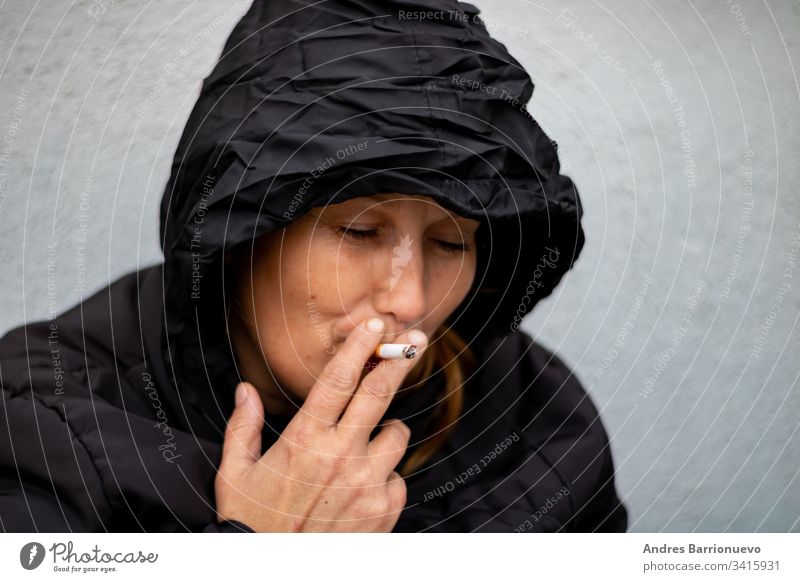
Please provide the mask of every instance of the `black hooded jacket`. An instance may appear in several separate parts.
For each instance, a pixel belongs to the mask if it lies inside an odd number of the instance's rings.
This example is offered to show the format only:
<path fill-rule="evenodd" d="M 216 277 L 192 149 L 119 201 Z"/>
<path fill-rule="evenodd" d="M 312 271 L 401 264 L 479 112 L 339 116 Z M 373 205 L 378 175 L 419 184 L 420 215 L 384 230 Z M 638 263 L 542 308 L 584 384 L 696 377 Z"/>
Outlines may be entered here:
<path fill-rule="evenodd" d="M 408 501 L 394 531 L 625 531 L 628 516 L 615 491 L 613 464 L 607 434 L 589 397 L 566 365 L 517 328 L 522 317 L 554 289 L 584 247 L 580 199 L 571 180 L 560 174 L 556 147 L 525 109 L 534 89 L 529 76 L 500 43 L 489 37 L 474 6 L 452 1 L 321 0 L 256 0 L 230 36 L 217 65 L 205 81 L 177 149 L 161 207 L 162 264 L 126 275 L 56 318 L 19 327 L 0 339 L 0 529 L 15 531 L 248 531 L 246 524 L 216 521 L 213 486 L 226 422 L 233 409 L 233 388 L 240 378 L 225 326 L 231 287 L 223 256 L 226 250 L 247 247 L 256 237 L 286 226 L 313 207 L 382 192 L 430 196 L 450 210 L 481 222 L 478 232 L 478 272 L 467 298 L 448 320 L 477 355 L 478 369 L 464 384 L 465 408 L 453 435 L 421 469 L 406 478 Z M 440 373 L 426 387 L 395 399 L 384 418 L 400 418 L 413 429 L 408 457 L 425 437 L 443 385 Z M 263 433 L 264 451 L 275 442 L 287 419 L 268 416 Z"/>

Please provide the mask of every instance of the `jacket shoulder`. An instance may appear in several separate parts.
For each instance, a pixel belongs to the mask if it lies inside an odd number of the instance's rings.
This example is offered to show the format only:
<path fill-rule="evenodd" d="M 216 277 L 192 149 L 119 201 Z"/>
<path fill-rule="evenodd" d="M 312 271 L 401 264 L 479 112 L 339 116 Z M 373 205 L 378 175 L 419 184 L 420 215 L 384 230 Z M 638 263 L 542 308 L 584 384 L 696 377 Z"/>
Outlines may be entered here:
<path fill-rule="evenodd" d="M 7 394 L 13 395 L 23 392 L 32 392 L 47 400 L 54 396 L 90 398 L 89 387 L 99 396 L 115 402 L 114 393 L 120 391 L 103 388 L 118 385 L 120 376 L 143 363 L 141 332 L 142 322 L 140 318 L 137 277 L 153 269 L 146 269 L 124 275 L 53 318 L 28 322 L 9 331 L 0 340 L 0 383 Z"/>
<path fill-rule="evenodd" d="M 2 410 L 0 414 L 0 507 L 0 525 L 4 531 L 103 531 L 103 521 L 109 510 L 109 502 L 95 461 L 87 450 L 84 443 L 68 422 L 66 409 L 53 402 L 46 402 L 31 391 L 12 394 L 2 389 Z"/>
<path fill-rule="evenodd" d="M 537 342 L 525 332 L 518 330 L 507 336 L 500 369 L 508 371 L 508 392 L 504 398 L 514 400 L 514 405 L 505 414 L 524 436 L 532 451 L 545 460 L 569 490 L 574 508 L 573 514 L 561 528 L 572 531 L 625 531 L 627 527 L 627 512 L 618 497 L 615 487 L 615 469 L 609 438 L 598 408 L 572 368 L 557 354 Z"/>
<path fill-rule="evenodd" d="M 89 416 L 99 414 L 108 406 L 101 392 L 112 392 L 111 376 L 116 368 L 111 342 L 107 341 L 103 321 L 109 317 L 109 306 L 114 303 L 121 304 L 131 285 L 131 275 L 126 275 L 53 318 L 28 322 L 9 331 L 0 339 L 0 387 L 3 411 L 0 416 L 0 511 L 2 529 L 12 531 L 103 531 L 111 507 L 102 476 L 103 455 L 98 453 Z"/>
<path fill-rule="evenodd" d="M 503 404 L 508 408 L 504 411 L 529 422 L 535 420 L 538 430 L 544 433 L 569 425 L 573 429 L 590 425 L 598 416 L 597 409 L 573 370 L 555 353 L 536 341 L 525 332 L 518 330 L 485 345 L 480 355 L 485 367 L 479 376 L 481 384 L 500 391 L 493 400 L 495 405 Z"/>

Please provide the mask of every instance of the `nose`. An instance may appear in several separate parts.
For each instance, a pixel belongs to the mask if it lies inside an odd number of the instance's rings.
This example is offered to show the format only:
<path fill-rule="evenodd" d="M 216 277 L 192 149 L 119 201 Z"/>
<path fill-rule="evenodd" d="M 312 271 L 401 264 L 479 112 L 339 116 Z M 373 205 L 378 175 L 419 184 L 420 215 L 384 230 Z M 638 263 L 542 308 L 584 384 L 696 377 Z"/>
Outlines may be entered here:
<path fill-rule="evenodd" d="M 418 245 L 406 234 L 387 256 L 385 267 L 376 269 L 374 307 L 380 314 L 393 317 L 402 325 L 412 325 L 423 319 L 427 308 L 426 285 L 426 271 L 424 257 Z"/>

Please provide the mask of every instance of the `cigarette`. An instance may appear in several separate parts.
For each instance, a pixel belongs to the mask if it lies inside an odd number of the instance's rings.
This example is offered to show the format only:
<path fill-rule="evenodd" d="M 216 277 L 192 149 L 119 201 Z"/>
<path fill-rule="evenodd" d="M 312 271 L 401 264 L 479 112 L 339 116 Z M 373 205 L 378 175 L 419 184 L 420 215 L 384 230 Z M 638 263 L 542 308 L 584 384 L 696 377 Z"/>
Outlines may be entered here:
<path fill-rule="evenodd" d="M 411 359 L 415 358 L 417 351 L 416 345 L 408 344 L 394 344 L 382 343 L 377 346 L 374 355 L 379 358 L 386 359 L 400 359 L 404 358 Z"/>

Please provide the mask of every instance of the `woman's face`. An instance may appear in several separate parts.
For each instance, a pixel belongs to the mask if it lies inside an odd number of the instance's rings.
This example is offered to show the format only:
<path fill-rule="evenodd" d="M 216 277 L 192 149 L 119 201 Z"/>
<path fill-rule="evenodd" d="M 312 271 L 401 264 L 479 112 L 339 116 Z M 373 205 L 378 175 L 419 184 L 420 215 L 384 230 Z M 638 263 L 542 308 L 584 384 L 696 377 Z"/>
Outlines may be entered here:
<path fill-rule="evenodd" d="M 298 402 L 304 400 L 322 370 L 353 328 L 371 316 L 385 320 L 384 342 L 391 342 L 404 331 L 417 327 L 430 337 L 466 296 L 474 279 L 476 267 L 475 233 L 480 222 L 458 216 L 438 205 L 429 197 L 392 194 L 354 198 L 343 203 L 315 208 L 285 228 L 260 237 L 255 243 L 253 263 L 241 264 L 236 294 L 244 320 L 231 319 L 231 336 L 244 378 L 259 388 L 268 411 L 276 414 L 293 413 Z M 271 376 L 289 393 L 283 395 Z"/>

